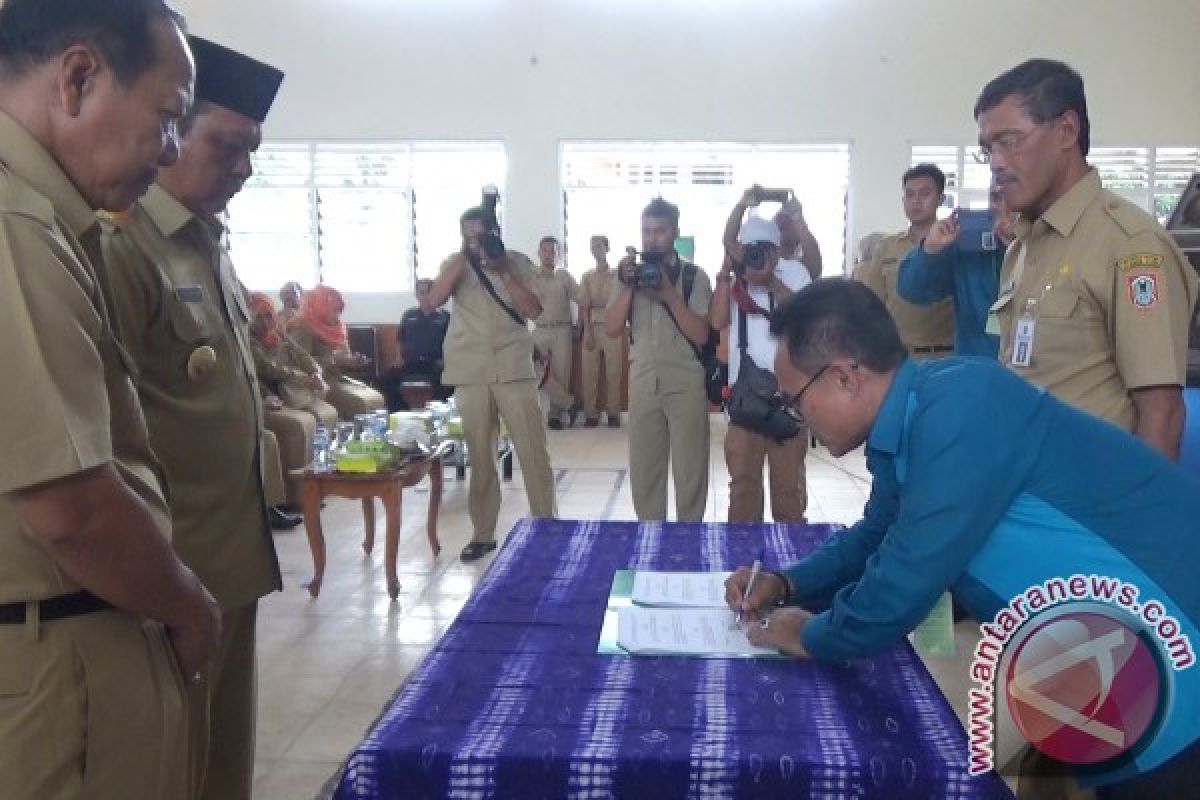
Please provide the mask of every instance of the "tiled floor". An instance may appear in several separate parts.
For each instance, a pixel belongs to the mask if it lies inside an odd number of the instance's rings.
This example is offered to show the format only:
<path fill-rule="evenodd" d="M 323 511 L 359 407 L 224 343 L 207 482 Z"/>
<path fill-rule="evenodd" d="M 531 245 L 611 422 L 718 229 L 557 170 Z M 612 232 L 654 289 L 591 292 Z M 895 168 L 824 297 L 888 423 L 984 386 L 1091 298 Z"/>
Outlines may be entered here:
<path fill-rule="evenodd" d="M 311 559 L 303 529 L 276 536 L 286 589 L 263 600 L 259 620 L 260 695 L 255 796 L 259 800 L 306 800 L 317 795 L 407 676 L 452 621 L 491 559 L 463 566 L 456 555 L 471 534 L 466 514 L 466 485 L 448 472 L 439 525 L 443 554 L 434 562 L 423 535 L 428 491 L 425 485 L 406 492 L 399 558 L 401 596 L 393 605 L 384 591 L 382 539 L 371 557 L 361 553 L 362 521 L 359 501 L 330 499 L 323 515 L 329 561 L 320 598 L 313 601 L 301 585 L 311 572 Z M 597 428 L 550 432 L 551 455 L 558 479 L 558 508 L 561 517 L 634 519 L 626 474 L 627 442 L 624 429 Z M 810 521 L 851 523 L 859 517 L 870 483 L 860 454 L 835 460 L 819 447 L 807 457 Z M 722 451 L 724 419 L 713 415 L 708 519 L 722 520 L 727 504 L 727 478 Z M 961 714 L 967 686 L 967 661 L 962 656 L 930 665 Z M 498 531 L 507 531 L 527 510 L 519 470 L 510 484 L 505 484 Z M 973 646 L 969 628 L 960 629 L 960 653 Z"/>

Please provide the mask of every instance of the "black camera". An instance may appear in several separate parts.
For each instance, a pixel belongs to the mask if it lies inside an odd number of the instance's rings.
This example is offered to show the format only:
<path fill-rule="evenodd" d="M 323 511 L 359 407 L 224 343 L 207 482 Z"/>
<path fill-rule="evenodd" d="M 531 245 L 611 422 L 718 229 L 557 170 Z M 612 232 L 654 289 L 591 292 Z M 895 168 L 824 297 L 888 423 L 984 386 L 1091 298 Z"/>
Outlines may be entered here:
<path fill-rule="evenodd" d="M 489 261 L 497 261 L 503 259 L 506 254 L 506 249 L 499 232 L 500 228 L 496 211 L 500 193 L 493 187 L 485 187 L 482 194 L 481 207 L 484 213 L 483 225 L 485 231 L 479 236 L 480 247 L 483 253 Z"/>
<path fill-rule="evenodd" d="M 654 253 L 644 253 L 638 254 L 629 247 L 629 253 L 639 255 L 640 259 L 635 262 L 631 279 L 626 282 L 635 289 L 642 288 L 657 289 L 662 285 L 663 273 L 662 255 Z"/>
<path fill-rule="evenodd" d="M 734 265 L 734 272 L 741 277 L 747 270 L 756 271 L 764 269 L 768 266 L 768 256 L 771 245 L 766 242 L 756 241 L 743 246 L 742 260 Z"/>

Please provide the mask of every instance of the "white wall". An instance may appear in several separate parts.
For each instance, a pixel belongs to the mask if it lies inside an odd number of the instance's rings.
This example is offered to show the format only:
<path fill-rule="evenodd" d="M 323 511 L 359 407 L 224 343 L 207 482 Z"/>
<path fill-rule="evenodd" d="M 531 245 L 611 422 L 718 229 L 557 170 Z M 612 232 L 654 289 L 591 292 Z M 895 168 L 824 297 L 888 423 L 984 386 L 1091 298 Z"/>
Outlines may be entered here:
<path fill-rule="evenodd" d="M 557 144 L 564 139 L 698 140 L 756 142 L 851 141 L 851 235 L 904 227 L 897 182 L 908 161 L 910 143 L 972 142 L 976 132 L 970 109 L 984 82 L 1031 55 L 1061 58 L 1081 70 L 1087 86 L 1095 144 L 1194 145 L 1200 142 L 1200 3 L 1195 0 L 880 0 L 515 0 L 175 0 L 195 32 L 274 63 L 289 73 L 265 131 L 273 139 L 502 139 L 508 152 L 507 239 L 526 249 L 561 219 Z M 401 301 L 379 299 L 359 319 L 391 317 Z"/>

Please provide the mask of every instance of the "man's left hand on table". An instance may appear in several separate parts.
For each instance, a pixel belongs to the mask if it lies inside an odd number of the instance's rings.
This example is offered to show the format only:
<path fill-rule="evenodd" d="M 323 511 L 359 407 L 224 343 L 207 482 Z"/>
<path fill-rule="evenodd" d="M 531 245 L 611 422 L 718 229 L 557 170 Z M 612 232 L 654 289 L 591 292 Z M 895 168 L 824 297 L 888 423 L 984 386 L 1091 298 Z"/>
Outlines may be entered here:
<path fill-rule="evenodd" d="M 796 658 L 807 658 L 808 654 L 801 641 L 801 635 L 805 626 L 814 616 L 811 612 L 795 607 L 787 607 L 774 611 L 763 617 L 761 623 L 753 621 L 747 625 L 747 639 L 756 646 L 775 648 L 786 654 Z"/>

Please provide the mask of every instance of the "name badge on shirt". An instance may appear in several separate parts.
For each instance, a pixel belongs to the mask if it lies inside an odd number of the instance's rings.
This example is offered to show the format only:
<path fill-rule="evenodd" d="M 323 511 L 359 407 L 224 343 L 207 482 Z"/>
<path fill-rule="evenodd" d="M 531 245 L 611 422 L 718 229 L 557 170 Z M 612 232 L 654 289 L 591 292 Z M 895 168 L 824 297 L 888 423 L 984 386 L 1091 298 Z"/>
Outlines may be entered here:
<path fill-rule="evenodd" d="M 202 287 L 198 285 L 192 285 L 188 286 L 177 286 L 174 291 L 177 301 L 185 303 L 200 303 L 204 302 L 204 293 Z"/>
<path fill-rule="evenodd" d="M 1011 361 L 1012 366 L 1026 368 L 1031 367 L 1034 344 L 1036 325 L 1036 319 L 1029 315 L 1024 315 L 1016 321 Z"/>

